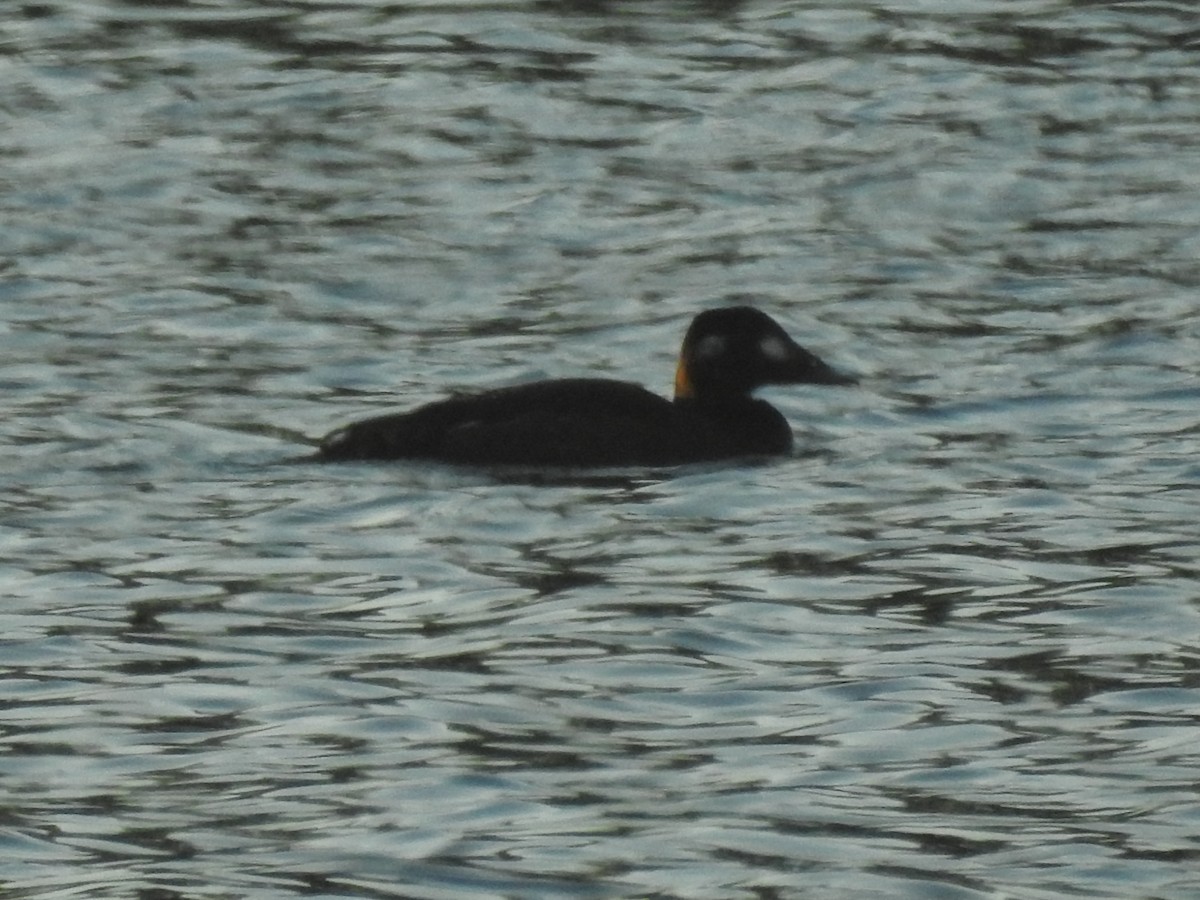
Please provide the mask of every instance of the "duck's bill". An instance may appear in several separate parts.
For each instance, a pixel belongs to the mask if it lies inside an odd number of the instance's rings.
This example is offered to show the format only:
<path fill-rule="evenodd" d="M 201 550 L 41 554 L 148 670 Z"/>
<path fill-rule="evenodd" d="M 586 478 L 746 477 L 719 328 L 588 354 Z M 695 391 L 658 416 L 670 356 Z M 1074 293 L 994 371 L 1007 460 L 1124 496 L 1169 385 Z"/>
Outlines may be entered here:
<path fill-rule="evenodd" d="M 828 364 L 814 354 L 796 344 L 794 350 L 796 351 L 788 361 L 779 381 L 795 383 L 807 383 L 825 385 L 854 385 L 858 383 L 858 378 L 838 370 Z"/>

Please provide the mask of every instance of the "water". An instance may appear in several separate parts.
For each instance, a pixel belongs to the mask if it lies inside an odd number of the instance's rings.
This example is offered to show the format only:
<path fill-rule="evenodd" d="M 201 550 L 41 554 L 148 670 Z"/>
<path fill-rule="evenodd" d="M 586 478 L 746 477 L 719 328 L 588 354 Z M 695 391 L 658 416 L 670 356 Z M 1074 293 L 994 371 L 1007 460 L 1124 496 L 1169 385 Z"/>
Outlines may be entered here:
<path fill-rule="evenodd" d="M 402 897 L 406 898 L 1181 897 L 1200 892 L 1197 418 L 1200 345 L 1200 49 L 1191 4 L 1033 2 L 371 4 L 55 1 L 14 5 L 2 27 L 0 379 L 8 404 L 1 430 L 0 895 L 17 898 Z M 554 375 L 603 374 L 668 389 L 678 340 L 698 308 L 748 299 L 774 314 L 808 347 L 863 378 L 860 387 L 769 390 L 797 428 L 799 452 L 767 465 L 519 479 L 425 465 L 320 467 L 290 461 L 346 420 L 470 388 Z"/>

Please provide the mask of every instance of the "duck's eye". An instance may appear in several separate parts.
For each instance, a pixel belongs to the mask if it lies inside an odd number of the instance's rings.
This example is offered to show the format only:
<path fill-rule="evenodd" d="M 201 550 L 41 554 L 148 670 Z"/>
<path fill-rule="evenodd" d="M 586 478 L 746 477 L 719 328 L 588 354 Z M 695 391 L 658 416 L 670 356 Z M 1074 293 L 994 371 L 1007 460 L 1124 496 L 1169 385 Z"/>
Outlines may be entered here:
<path fill-rule="evenodd" d="M 725 354 L 727 342 L 725 337 L 721 335 L 708 335 L 700 340 L 696 345 L 693 354 L 695 359 L 709 359 Z"/>
<path fill-rule="evenodd" d="M 788 346 L 782 339 L 776 336 L 770 336 L 765 338 L 760 342 L 759 347 L 760 351 L 764 357 L 774 362 L 781 362 L 787 359 L 790 355 Z"/>

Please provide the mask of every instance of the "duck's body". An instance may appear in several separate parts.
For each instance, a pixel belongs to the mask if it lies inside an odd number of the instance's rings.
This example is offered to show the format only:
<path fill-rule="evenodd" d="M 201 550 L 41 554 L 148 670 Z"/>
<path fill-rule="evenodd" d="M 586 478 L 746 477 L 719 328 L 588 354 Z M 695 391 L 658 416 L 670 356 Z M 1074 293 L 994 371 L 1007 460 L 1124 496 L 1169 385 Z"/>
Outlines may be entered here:
<path fill-rule="evenodd" d="M 692 400 L 670 401 L 635 384 L 605 379 L 565 379 L 536 382 L 432 403 L 411 412 L 388 414 L 362 421 L 336 432 L 321 445 L 323 459 L 433 459 L 460 464 L 604 467 L 630 465 L 667 465 L 756 454 L 785 452 L 791 445 L 791 430 L 780 413 L 764 401 L 747 398 L 726 408 L 702 405 Z"/>
<path fill-rule="evenodd" d="M 670 401 L 637 385 L 614 380 L 584 378 L 547 380 L 434 402 L 409 412 L 388 414 L 360 421 L 333 432 L 321 444 L 319 456 L 323 461 L 425 459 L 461 464 L 575 467 L 659 466 L 788 452 L 793 436 L 785 417 L 765 401 L 754 399 L 749 393 L 761 384 L 803 382 L 840 385 L 851 382 L 794 342 L 773 319 L 747 306 L 706 311 L 695 318 L 685 338 L 676 375 L 675 398 Z"/>

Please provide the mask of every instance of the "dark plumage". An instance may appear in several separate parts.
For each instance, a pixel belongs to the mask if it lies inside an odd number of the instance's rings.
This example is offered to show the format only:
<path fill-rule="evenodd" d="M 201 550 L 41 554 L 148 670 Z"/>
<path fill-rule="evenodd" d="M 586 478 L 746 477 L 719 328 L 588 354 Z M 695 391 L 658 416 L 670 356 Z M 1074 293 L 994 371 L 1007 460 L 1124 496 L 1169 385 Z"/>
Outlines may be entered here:
<path fill-rule="evenodd" d="M 676 374 L 674 400 L 667 400 L 635 384 L 613 380 L 585 378 L 547 380 L 437 401 L 408 412 L 387 414 L 359 421 L 331 433 L 322 441 L 318 457 L 327 461 L 352 460 L 429 459 L 461 464 L 577 467 L 658 466 L 786 452 L 792 447 L 792 434 L 786 419 L 771 405 L 750 395 L 757 386 L 775 383 L 849 384 L 854 382 L 794 342 L 772 318 L 750 306 L 705 310 L 694 319 L 684 338 Z"/>

